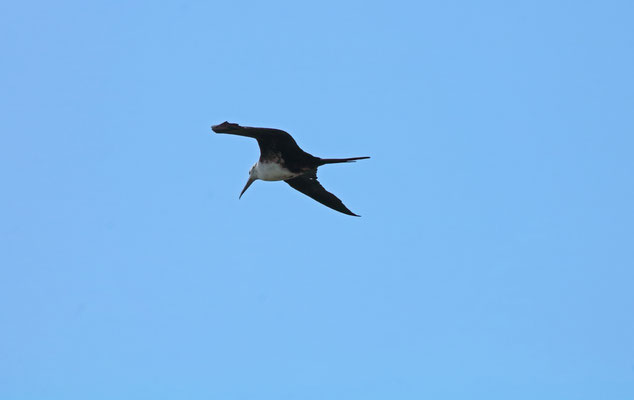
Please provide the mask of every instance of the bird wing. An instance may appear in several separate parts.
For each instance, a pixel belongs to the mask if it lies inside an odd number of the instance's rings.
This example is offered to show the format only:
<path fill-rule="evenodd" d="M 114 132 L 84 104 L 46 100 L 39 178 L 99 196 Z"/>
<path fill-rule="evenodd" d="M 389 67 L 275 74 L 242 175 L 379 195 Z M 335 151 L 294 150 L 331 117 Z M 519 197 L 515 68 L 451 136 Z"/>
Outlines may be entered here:
<path fill-rule="evenodd" d="M 316 170 L 315 170 L 291 179 L 285 180 L 291 187 L 308 196 L 330 208 L 345 214 L 353 216 L 359 216 L 350 211 L 343 203 L 342 201 L 333 194 L 324 189 L 324 187 L 317 181 Z"/>
<path fill-rule="evenodd" d="M 289 133 L 278 129 L 250 127 L 244 127 L 234 123 L 225 122 L 211 127 L 215 133 L 225 133 L 254 138 L 257 140 L 260 150 L 262 159 L 273 159 L 281 158 L 292 165 L 296 162 L 300 162 L 307 158 L 312 159 L 317 159 L 302 150 Z"/>

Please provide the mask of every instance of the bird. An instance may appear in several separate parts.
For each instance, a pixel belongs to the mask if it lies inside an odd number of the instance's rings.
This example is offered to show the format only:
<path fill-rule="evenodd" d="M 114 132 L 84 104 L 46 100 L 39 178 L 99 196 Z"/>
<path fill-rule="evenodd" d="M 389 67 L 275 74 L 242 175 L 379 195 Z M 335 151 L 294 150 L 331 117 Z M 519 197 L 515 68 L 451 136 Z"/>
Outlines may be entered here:
<path fill-rule="evenodd" d="M 257 140 L 260 150 L 260 159 L 249 169 L 249 177 L 246 184 L 240 194 L 239 199 L 255 180 L 272 181 L 284 181 L 298 191 L 312 198 L 318 202 L 332 209 L 347 215 L 359 217 L 345 206 L 342 201 L 333 194 L 327 191 L 319 182 L 317 178 L 317 168 L 325 164 L 347 163 L 370 158 L 366 156 L 362 157 L 342 158 L 322 158 L 316 157 L 302 150 L 290 134 L 282 130 L 269 128 L 248 127 L 226 121 L 217 125 L 212 125 L 211 129 L 218 134 L 229 134 L 253 138 Z"/>

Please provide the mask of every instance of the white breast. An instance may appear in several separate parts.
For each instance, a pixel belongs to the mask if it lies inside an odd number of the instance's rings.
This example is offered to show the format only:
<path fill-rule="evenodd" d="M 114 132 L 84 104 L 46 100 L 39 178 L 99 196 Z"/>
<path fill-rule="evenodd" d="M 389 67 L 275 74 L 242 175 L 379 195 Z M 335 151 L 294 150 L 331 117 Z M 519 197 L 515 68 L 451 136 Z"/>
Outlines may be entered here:
<path fill-rule="evenodd" d="M 289 179 L 294 177 L 299 174 L 294 173 L 283 167 L 279 164 L 275 163 L 262 163 L 258 162 L 256 165 L 256 174 L 259 179 L 266 181 L 277 181 Z"/>

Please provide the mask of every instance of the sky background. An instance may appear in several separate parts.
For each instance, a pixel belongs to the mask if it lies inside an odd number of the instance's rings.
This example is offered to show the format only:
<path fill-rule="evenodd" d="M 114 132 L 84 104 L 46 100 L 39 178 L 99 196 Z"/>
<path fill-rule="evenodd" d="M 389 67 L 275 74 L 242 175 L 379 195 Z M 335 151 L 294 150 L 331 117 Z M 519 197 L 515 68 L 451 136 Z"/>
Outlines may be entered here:
<path fill-rule="evenodd" d="M 269 1 L 91 2 L 7 1 L 0 4 L 0 184 L 0 399 L 37 399 L 632 399 L 634 392 L 634 6 L 631 1 L 484 1 L 423 2 Z M 320 157 L 372 156 L 371 160 L 319 168 L 320 181 L 362 219 L 332 211 L 280 182 L 256 182 L 239 201 L 238 196 L 260 151 L 253 139 L 213 134 L 209 126 L 227 120 L 245 125 L 279 128 L 290 132 L 305 151 Z"/>

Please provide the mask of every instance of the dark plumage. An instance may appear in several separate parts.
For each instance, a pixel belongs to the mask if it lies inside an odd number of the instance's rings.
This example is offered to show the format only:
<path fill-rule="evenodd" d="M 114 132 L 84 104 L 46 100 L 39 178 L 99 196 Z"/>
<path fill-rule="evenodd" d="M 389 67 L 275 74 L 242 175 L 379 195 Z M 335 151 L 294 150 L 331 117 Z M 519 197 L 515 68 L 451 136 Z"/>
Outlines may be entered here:
<path fill-rule="evenodd" d="M 330 208 L 348 215 L 359 216 L 352 212 L 333 194 L 325 190 L 317 180 L 316 172 L 318 167 L 327 164 L 350 162 L 371 157 L 360 157 L 337 159 L 323 159 L 312 155 L 302 150 L 288 133 L 282 130 L 266 128 L 244 127 L 234 123 L 225 122 L 221 124 L 212 126 L 212 130 L 217 133 L 231 134 L 253 138 L 257 140 L 261 154 L 258 162 L 251 168 L 249 180 L 242 193 L 246 190 L 253 181 L 257 179 L 274 181 L 283 180 L 292 187 Z"/>

